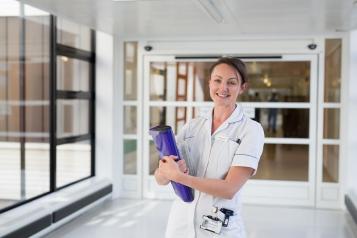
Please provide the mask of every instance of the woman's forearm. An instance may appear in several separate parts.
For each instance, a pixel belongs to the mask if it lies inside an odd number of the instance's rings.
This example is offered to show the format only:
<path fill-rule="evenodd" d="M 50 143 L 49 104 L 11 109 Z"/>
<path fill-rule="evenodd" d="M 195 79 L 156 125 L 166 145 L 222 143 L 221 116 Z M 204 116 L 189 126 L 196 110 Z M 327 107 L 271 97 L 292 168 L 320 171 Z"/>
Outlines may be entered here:
<path fill-rule="evenodd" d="M 237 171 L 230 171 L 227 175 L 225 179 L 216 179 L 204 178 L 196 177 L 185 174 L 180 173 L 175 181 L 205 193 L 218 197 L 226 199 L 232 199 L 234 196 L 241 188 L 249 178 L 252 172 L 251 169 L 241 170 L 241 168 L 238 174 Z"/>

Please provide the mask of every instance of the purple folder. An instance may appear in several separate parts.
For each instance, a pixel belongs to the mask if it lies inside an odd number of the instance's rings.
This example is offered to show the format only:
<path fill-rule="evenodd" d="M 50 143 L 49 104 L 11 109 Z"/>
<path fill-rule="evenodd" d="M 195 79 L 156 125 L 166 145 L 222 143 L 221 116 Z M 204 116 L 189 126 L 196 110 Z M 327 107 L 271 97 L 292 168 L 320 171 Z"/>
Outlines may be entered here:
<path fill-rule="evenodd" d="M 159 152 L 160 160 L 164 156 L 173 155 L 178 156 L 178 160 L 181 160 L 179 153 L 178 148 L 177 148 L 174 135 L 170 126 L 163 125 L 159 125 L 150 129 L 149 133 L 153 138 L 156 148 Z M 191 202 L 194 200 L 194 196 L 193 189 L 189 187 L 182 184 L 171 181 L 172 186 L 176 194 L 185 202 Z"/>

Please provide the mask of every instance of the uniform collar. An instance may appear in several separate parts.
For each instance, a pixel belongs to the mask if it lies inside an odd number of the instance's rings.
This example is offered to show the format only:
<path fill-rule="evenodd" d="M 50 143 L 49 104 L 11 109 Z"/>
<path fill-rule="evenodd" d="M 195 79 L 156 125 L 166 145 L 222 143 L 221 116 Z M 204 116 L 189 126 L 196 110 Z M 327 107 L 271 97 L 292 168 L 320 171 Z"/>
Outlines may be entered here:
<path fill-rule="evenodd" d="M 226 121 L 228 123 L 234 123 L 239 121 L 242 120 L 244 113 L 243 115 L 243 110 L 241 105 L 240 104 L 236 104 L 236 108 Z M 201 116 L 205 118 L 206 119 L 212 121 L 212 117 L 214 108 L 211 108 L 212 109 L 208 110 L 209 111 Z"/>

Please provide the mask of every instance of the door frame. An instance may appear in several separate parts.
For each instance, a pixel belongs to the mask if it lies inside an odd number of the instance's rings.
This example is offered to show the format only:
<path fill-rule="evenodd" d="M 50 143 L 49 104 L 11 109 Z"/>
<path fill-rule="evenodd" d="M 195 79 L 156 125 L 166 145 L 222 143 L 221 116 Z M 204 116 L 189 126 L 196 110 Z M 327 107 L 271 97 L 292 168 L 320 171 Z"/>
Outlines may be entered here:
<path fill-rule="evenodd" d="M 309 108 L 309 139 L 275 138 L 266 138 L 265 143 L 304 144 L 309 144 L 309 161 L 308 182 L 277 181 L 267 180 L 249 180 L 243 192 L 243 201 L 247 203 L 270 204 L 306 206 L 312 207 L 316 205 L 316 176 L 317 172 L 316 168 L 317 160 L 317 106 L 318 84 L 318 54 L 281 54 L 282 59 L 251 59 L 255 61 L 284 61 L 288 60 L 301 61 L 310 61 L 310 102 L 306 103 L 271 103 L 267 102 L 261 103 L 240 103 L 245 107 L 264 107 L 268 108 L 272 107 L 285 108 Z M 142 118 L 139 118 L 143 128 L 141 142 L 142 148 L 141 159 L 139 156 L 138 163 L 142 163 L 142 193 L 144 198 L 174 198 L 174 194 L 171 190 L 170 186 L 160 186 L 156 185 L 155 179 L 149 175 L 149 136 L 147 132 L 149 128 L 149 110 L 150 106 L 184 106 L 205 107 L 214 105 L 210 102 L 179 102 L 149 101 L 149 90 L 143 90 L 142 99 Z M 175 60 L 175 54 L 160 54 L 156 55 L 143 55 L 143 73 L 142 88 L 149 89 L 150 75 L 150 62 L 165 62 L 172 61 L 174 62 L 182 60 Z M 190 61 L 197 61 L 201 62 L 206 60 L 199 59 Z M 188 61 L 187 59 L 182 61 Z"/>

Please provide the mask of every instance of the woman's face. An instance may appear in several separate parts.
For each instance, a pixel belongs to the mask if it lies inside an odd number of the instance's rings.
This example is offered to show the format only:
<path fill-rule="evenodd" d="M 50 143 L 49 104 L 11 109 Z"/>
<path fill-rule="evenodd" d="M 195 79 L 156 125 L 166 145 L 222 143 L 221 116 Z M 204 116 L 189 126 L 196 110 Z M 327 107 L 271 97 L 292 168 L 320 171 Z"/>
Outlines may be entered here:
<path fill-rule="evenodd" d="M 210 95 L 212 99 L 216 106 L 231 106 L 235 105 L 237 99 L 240 94 L 243 93 L 246 87 L 246 83 L 242 84 L 242 80 L 240 75 L 235 69 L 230 66 L 226 64 L 219 64 L 213 69 L 209 83 Z"/>

